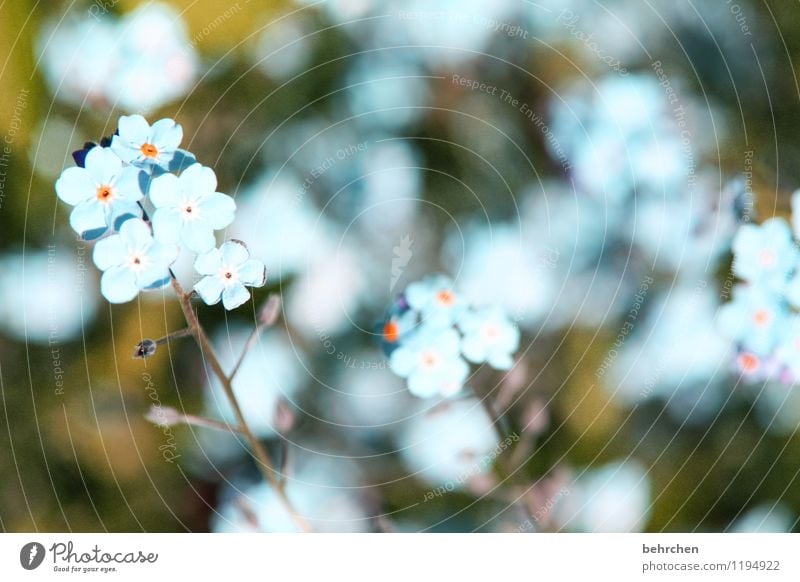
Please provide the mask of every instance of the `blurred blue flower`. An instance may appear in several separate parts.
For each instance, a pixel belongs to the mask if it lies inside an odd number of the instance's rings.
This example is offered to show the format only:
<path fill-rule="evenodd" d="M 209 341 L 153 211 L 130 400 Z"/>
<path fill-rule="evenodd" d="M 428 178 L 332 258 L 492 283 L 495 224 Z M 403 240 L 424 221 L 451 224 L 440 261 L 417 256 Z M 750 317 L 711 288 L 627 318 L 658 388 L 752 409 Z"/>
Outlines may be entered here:
<path fill-rule="evenodd" d="M 408 379 L 408 388 L 411 393 L 422 398 L 432 397 L 437 395 L 450 396 L 460 392 L 469 372 L 469 367 L 460 354 L 460 336 L 453 328 L 444 329 L 423 325 L 414 335 L 393 351 L 390 357 L 390 369 L 401 377 Z"/>
<path fill-rule="evenodd" d="M 428 277 L 421 281 L 410 284 L 405 291 L 405 297 L 410 307 L 420 312 L 423 324 L 433 327 L 445 327 L 457 322 L 459 318 L 467 308 L 466 300 L 454 291 L 452 280 L 442 274 Z"/>
<path fill-rule="evenodd" d="M 143 196 L 139 183 L 139 170 L 132 167 L 124 167 L 119 157 L 111 149 L 98 146 L 89 151 L 85 159 L 85 167 L 73 167 L 65 169 L 56 183 L 55 187 L 58 197 L 65 202 L 75 207 L 70 216 L 70 224 L 75 231 L 85 239 L 93 239 L 99 237 L 109 228 L 115 228 L 124 217 L 140 217 L 142 212 L 137 203 Z"/>
<path fill-rule="evenodd" d="M 461 343 L 461 349 L 464 356 L 468 361 L 478 364 L 487 363 L 493 368 L 501 370 L 509 370 L 513 365 L 513 354 L 519 348 L 520 334 L 518 327 L 514 324 L 503 310 L 497 307 L 487 307 L 468 312 L 459 319 L 458 325 L 464 336 Z"/>
<path fill-rule="evenodd" d="M 445 490 L 462 490 L 485 477 L 491 470 L 492 462 L 498 455 L 499 440 L 491 419 L 476 398 L 466 398 L 448 402 L 446 406 L 427 413 L 416 414 L 404 425 L 403 429 L 397 436 L 397 448 L 405 463 L 415 476 L 434 486 L 444 486 Z"/>
<path fill-rule="evenodd" d="M 178 250 L 176 246 L 163 244 L 152 237 L 150 227 L 142 219 L 129 219 L 124 222 L 119 230 L 119 234 L 113 235 L 98 242 L 94 248 L 93 259 L 97 267 L 104 272 L 101 279 L 101 292 L 110 303 L 122 303 L 132 300 L 140 290 L 154 289 L 162 287 L 170 280 L 169 267 L 177 257 Z"/>
<path fill-rule="evenodd" d="M 118 134 L 113 136 L 111 144 L 112 150 L 125 162 L 147 170 L 154 165 L 167 169 L 177 150 L 182 140 L 183 134 L 182 127 L 173 120 L 166 118 L 149 125 L 143 116 L 137 114 L 128 116 L 121 116 L 118 122 Z"/>
<path fill-rule="evenodd" d="M 731 339 L 738 342 L 746 349 L 760 356 L 767 356 L 777 344 L 782 341 L 785 330 L 787 312 L 785 303 L 778 296 L 759 286 L 753 285 L 737 285 L 733 291 L 733 300 L 721 308 L 718 317 L 718 324 L 721 331 Z"/>
<path fill-rule="evenodd" d="M 797 264 L 800 255 L 791 235 L 789 225 L 781 218 L 772 218 L 759 225 L 748 224 L 741 226 L 733 240 L 733 249 L 735 256 L 733 264 L 734 273 L 742 279 L 756 285 L 763 285 L 779 293 L 784 290 L 790 274 Z"/>
<path fill-rule="evenodd" d="M 215 246 L 214 230 L 225 228 L 233 222 L 236 205 L 232 198 L 216 191 L 217 179 L 212 169 L 198 164 L 193 164 L 178 176 L 171 174 L 164 174 L 153 179 L 149 192 L 150 200 L 156 208 L 153 218 L 154 237 L 165 243 L 182 243 L 192 252 L 205 253 Z"/>
<path fill-rule="evenodd" d="M 233 240 L 225 243 L 219 248 L 198 256 L 194 266 L 197 272 L 205 276 L 193 287 L 205 303 L 212 305 L 218 303 L 221 298 L 225 308 L 230 311 L 243 304 L 251 297 L 245 286 L 262 287 L 266 282 L 266 269 L 264 263 L 256 259 L 251 259 L 248 249 L 241 241 Z"/>

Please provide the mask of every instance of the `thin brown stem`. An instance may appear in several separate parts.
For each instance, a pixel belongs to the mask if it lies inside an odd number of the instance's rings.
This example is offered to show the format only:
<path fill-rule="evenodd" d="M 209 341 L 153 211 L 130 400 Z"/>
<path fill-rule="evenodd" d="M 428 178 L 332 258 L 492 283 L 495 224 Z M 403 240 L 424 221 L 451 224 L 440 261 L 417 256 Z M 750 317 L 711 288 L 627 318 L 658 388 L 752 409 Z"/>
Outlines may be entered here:
<path fill-rule="evenodd" d="M 308 522 L 300 513 L 295 510 L 273 468 L 273 463 L 267 450 L 253 433 L 246 421 L 232 386 L 231 377 L 225 373 L 209 339 L 198 319 L 191 304 L 191 293 L 186 293 L 174 276 L 171 282 L 179 297 L 181 307 L 188 326 L 200 349 L 220 382 L 237 420 L 238 425 L 249 444 L 256 458 L 256 463 L 265 479 L 274 489 L 284 507 L 301 531 L 306 532 L 312 531 Z"/>

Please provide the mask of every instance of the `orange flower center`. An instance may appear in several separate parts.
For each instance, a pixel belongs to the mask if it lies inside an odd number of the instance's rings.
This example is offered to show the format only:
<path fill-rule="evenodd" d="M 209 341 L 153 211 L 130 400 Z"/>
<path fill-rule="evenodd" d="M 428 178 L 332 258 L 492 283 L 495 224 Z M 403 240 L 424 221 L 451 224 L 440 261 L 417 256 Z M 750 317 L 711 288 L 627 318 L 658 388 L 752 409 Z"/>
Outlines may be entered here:
<path fill-rule="evenodd" d="M 433 368 L 437 366 L 439 362 L 439 357 L 434 353 L 428 352 L 421 355 L 421 362 L 424 367 L 429 369 Z"/>
<path fill-rule="evenodd" d="M 455 302 L 455 295 L 452 291 L 446 290 L 442 290 L 437 293 L 436 298 L 437 302 L 442 305 L 447 306 L 452 306 Z"/>
<path fill-rule="evenodd" d="M 97 199 L 103 202 L 108 202 L 113 196 L 113 192 L 112 188 L 108 185 L 102 185 L 97 188 L 96 195 Z"/>
<path fill-rule="evenodd" d="M 154 144 L 146 143 L 141 146 L 140 150 L 142 154 L 146 157 L 150 158 L 154 158 L 159 154 L 158 150 Z"/>
<path fill-rule="evenodd" d="M 769 311 L 763 309 L 759 309 L 754 313 L 753 320 L 757 326 L 762 327 L 766 325 L 770 322 L 771 317 Z"/>
<path fill-rule="evenodd" d="M 754 372 L 758 369 L 760 362 L 758 357 L 752 354 L 748 353 L 743 353 L 738 357 L 740 369 L 746 373 L 750 373 Z"/>
<path fill-rule="evenodd" d="M 399 337 L 399 327 L 396 322 L 392 321 L 388 321 L 384 326 L 383 331 L 384 340 L 390 343 L 394 343 L 398 341 Z"/>

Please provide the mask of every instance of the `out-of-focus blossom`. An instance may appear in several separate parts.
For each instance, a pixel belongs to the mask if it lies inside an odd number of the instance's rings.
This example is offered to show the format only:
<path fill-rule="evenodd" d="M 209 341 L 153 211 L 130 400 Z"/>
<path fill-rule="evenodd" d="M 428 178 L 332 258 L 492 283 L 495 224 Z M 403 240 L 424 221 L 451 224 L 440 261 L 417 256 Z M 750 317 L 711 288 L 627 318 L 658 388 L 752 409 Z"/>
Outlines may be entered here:
<path fill-rule="evenodd" d="M 367 532 L 371 530 L 371 521 L 359 485 L 358 467 L 348 459 L 300 453 L 297 471 L 287 477 L 286 492 L 295 509 L 310 525 L 314 531 L 328 533 L 352 533 Z M 222 493 L 222 501 L 211 521 L 211 530 L 216 533 L 233 532 L 268 532 L 281 533 L 298 532 L 297 525 L 270 485 L 262 482 L 255 485 L 225 488 Z"/>
<path fill-rule="evenodd" d="M 251 259 L 248 249 L 241 241 L 233 240 L 225 243 L 218 249 L 213 249 L 209 252 L 198 257 L 195 263 L 195 268 L 199 274 L 204 276 L 193 288 L 205 303 L 212 305 L 218 303 L 221 298 L 225 309 L 232 310 L 246 302 L 251 297 L 245 286 L 260 287 L 266 283 L 266 269 L 263 263 L 256 259 Z"/>
<path fill-rule="evenodd" d="M 511 321 L 503 310 L 497 307 L 487 307 L 468 311 L 459 321 L 458 325 L 464 336 L 461 343 L 461 348 L 465 358 L 469 361 L 476 364 L 487 363 L 492 367 L 501 370 L 509 370 L 513 364 L 513 355 L 519 347 L 520 335 L 518 327 Z"/>
<path fill-rule="evenodd" d="M 118 124 L 118 134 L 113 136 L 110 148 L 125 162 L 144 169 L 150 169 L 154 164 L 167 169 L 180 145 L 183 135 L 182 127 L 170 119 L 160 119 L 151 126 L 140 114 L 120 117 Z"/>
<path fill-rule="evenodd" d="M 291 401 L 305 380 L 303 365 L 295 348 L 287 340 L 284 334 L 274 328 L 261 336 L 247 354 L 233 381 L 233 388 L 249 426 L 257 436 L 264 438 L 275 435 L 275 416 L 279 400 Z M 246 344 L 249 330 L 242 328 L 234 328 L 226 335 L 220 333 L 215 335 L 214 342 L 222 364 L 226 370 L 232 370 Z M 206 392 L 205 405 L 208 416 L 236 425 L 236 418 L 216 377 L 212 375 Z"/>
<path fill-rule="evenodd" d="M 706 419 L 718 410 L 723 398 L 722 382 L 729 378 L 724 372 L 732 353 L 731 342 L 720 335 L 715 323 L 715 313 L 719 306 L 719 300 L 714 289 L 703 281 L 692 286 L 684 283 L 646 299 L 646 305 L 635 312 L 635 318 L 627 317 L 621 326 L 617 341 L 607 353 L 598 371 L 608 388 L 620 402 L 630 405 L 655 398 L 665 401 L 670 413 L 681 422 L 687 419 Z"/>
<path fill-rule="evenodd" d="M 408 388 L 411 393 L 422 398 L 428 398 L 436 395 L 451 396 L 461 391 L 469 372 L 469 367 L 461 357 L 459 334 L 451 328 L 443 329 L 426 324 L 416 331 L 413 336 L 392 352 L 390 359 L 391 370 L 400 376 L 408 379 Z"/>
<path fill-rule="evenodd" d="M 69 341 L 79 336 L 93 321 L 97 309 L 96 278 L 92 269 L 88 268 L 89 254 L 83 243 L 79 242 L 75 248 L 52 245 L 47 249 L 30 249 L 5 253 L 0 258 L 0 296 L 4 297 L 0 305 L 0 332 L 19 341 L 46 344 L 57 347 L 59 343 Z"/>
<path fill-rule="evenodd" d="M 87 103 L 94 106 L 119 107 L 125 110 L 146 113 L 162 106 L 185 94 L 191 87 L 197 72 L 197 58 L 194 48 L 189 42 L 185 26 L 177 12 L 166 4 L 156 2 L 146 4 L 119 18 L 96 14 L 91 9 L 82 15 L 51 22 L 41 32 L 37 42 L 45 78 L 58 99 L 80 106 Z"/>
<path fill-rule="evenodd" d="M 751 508 L 732 523 L 729 531 L 737 533 L 790 533 L 796 521 L 796 517 L 792 513 L 790 509 L 780 502 L 766 502 Z"/>
<path fill-rule="evenodd" d="M 424 480 L 433 486 L 444 486 L 448 491 L 466 488 L 470 479 L 490 471 L 496 458 L 495 449 L 499 443 L 490 419 L 479 402 L 471 398 L 451 402 L 442 410 L 415 416 L 398 436 L 397 444 L 401 455 L 414 477 Z"/>
<path fill-rule="evenodd" d="M 733 290 L 733 300 L 722 307 L 718 317 L 719 328 L 729 338 L 740 343 L 744 348 L 765 357 L 782 339 L 785 329 L 787 309 L 777 296 L 759 286 L 749 285 L 737 285 Z"/>
<path fill-rule="evenodd" d="M 104 272 L 101 281 L 101 292 L 110 303 L 123 303 L 132 300 L 142 290 L 161 288 L 170 280 L 169 267 L 177 257 L 178 250 L 176 246 L 162 243 L 154 239 L 147 223 L 136 217 L 125 221 L 119 229 L 119 233 L 99 241 L 94 248 L 93 257 L 96 266 Z"/>
<path fill-rule="evenodd" d="M 650 493 L 650 481 L 645 468 L 638 461 L 621 461 L 607 464 L 599 468 L 586 470 L 570 488 L 570 496 L 565 496 L 556 509 L 556 518 L 563 530 L 595 533 L 622 533 L 642 531 L 646 526 L 649 515 Z"/>
<path fill-rule="evenodd" d="M 373 130 L 376 126 L 390 131 L 408 127 L 419 121 L 423 115 L 429 100 L 429 89 L 425 71 L 412 60 L 400 58 L 390 58 L 379 53 L 369 53 L 357 57 L 346 78 L 346 89 L 347 104 L 355 122 Z"/>
<path fill-rule="evenodd" d="M 793 240 L 789 226 L 782 218 L 772 218 L 759 225 L 746 224 L 741 226 L 734 239 L 733 244 L 734 259 L 733 270 L 738 277 L 754 285 L 764 286 L 779 293 L 784 290 L 790 274 L 797 266 L 800 255 Z"/>
<path fill-rule="evenodd" d="M 261 70 L 271 78 L 282 81 L 287 79 L 299 73 L 310 64 L 313 46 L 312 41 L 313 36 L 309 38 L 305 29 L 303 21 L 299 19 L 281 18 L 279 21 L 264 29 L 258 38 L 256 45 L 250 53 L 253 60 Z"/>
<path fill-rule="evenodd" d="M 442 275 L 429 276 L 421 281 L 410 284 L 403 295 L 411 308 L 419 312 L 425 325 L 433 327 L 445 327 L 458 322 L 467 309 L 467 304 L 465 298 L 455 291 L 452 280 Z"/>
<path fill-rule="evenodd" d="M 170 174 L 164 174 L 153 179 L 149 192 L 149 197 L 156 209 L 153 218 L 153 227 L 156 238 L 166 243 L 174 244 L 181 243 L 193 252 L 204 253 L 212 249 L 215 245 L 214 231 L 224 228 L 233 222 L 236 206 L 232 198 L 220 192 L 216 192 L 217 180 L 213 170 L 200 164 L 194 164 L 177 176 Z"/>
<path fill-rule="evenodd" d="M 90 150 L 86 157 L 84 168 L 74 167 L 65 169 L 57 181 L 55 186 L 58 197 L 68 204 L 75 206 L 70 216 L 70 226 L 84 239 L 95 239 L 105 233 L 107 229 L 116 227 L 123 218 L 142 216 L 142 212 L 137 203 L 143 196 L 139 183 L 139 170 L 132 167 L 123 167 L 122 161 L 111 149 L 98 146 Z"/>

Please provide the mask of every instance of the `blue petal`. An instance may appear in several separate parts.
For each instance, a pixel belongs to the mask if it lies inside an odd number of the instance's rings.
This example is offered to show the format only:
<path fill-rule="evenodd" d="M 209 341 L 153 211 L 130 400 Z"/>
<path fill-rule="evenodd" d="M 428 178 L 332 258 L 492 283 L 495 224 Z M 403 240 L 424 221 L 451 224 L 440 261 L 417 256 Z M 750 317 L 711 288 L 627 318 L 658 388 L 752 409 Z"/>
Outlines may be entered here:
<path fill-rule="evenodd" d="M 141 200 L 143 197 L 143 190 L 142 190 L 139 177 L 142 172 L 137 168 L 130 166 L 121 170 L 114 184 L 117 197 L 123 200 L 134 202 Z"/>
<path fill-rule="evenodd" d="M 236 209 L 236 205 L 233 198 L 225 194 L 215 192 L 203 198 L 199 205 L 203 218 L 216 230 L 224 228 L 233 223 Z"/>
<path fill-rule="evenodd" d="M 212 229 L 203 221 L 197 221 L 185 223 L 180 231 L 181 235 L 181 240 L 189 250 L 198 253 L 204 253 L 214 248 L 216 241 Z"/>
<path fill-rule="evenodd" d="M 176 207 L 180 205 L 182 199 L 181 194 L 181 185 L 178 177 L 172 174 L 164 174 L 153 179 L 149 188 L 149 195 L 150 199 L 156 208 L 172 207 Z"/>
<path fill-rule="evenodd" d="M 135 144 L 140 146 L 148 141 L 151 129 L 145 118 L 138 114 L 126 116 L 121 116 L 118 122 L 118 132 L 119 136 L 125 143 Z"/>
<path fill-rule="evenodd" d="M 142 218 L 143 214 L 142 209 L 138 203 L 121 201 L 116 203 L 112 207 L 112 211 L 110 219 L 111 226 L 114 230 L 119 231 L 123 223 L 130 219 Z"/>
<path fill-rule="evenodd" d="M 243 284 L 255 287 L 260 287 L 264 285 L 267 279 L 266 268 L 263 262 L 256 259 L 249 259 L 238 268 L 238 278 Z"/>
<path fill-rule="evenodd" d="M 65 170 L 56 182 L 55 187 L 58 197 L 65 202 L 73 206 L 96 196 L 96 186 L 89 173 L 83 168 L 72 167 Z"/>
<path fill-rule="evenodd" d="M 97 184 L 109 184 L 113 183 L 115 177 L 121 172 L 122 166 L 122 161 L 110 148 L 94 147 L 87 155 L 85 165 L 86 169 Z"/>
<path fill-rule="evenodd" d="M 178 173 L 183 171 L 193 164 L 197 163 L 195 156 L 188 151 L 178 149 L 166 168 L 171 172 Z"/>
<path fill-rule="evenodd" d="M 250 294 L 244 286 L 244 285 L 237 283 L 225 288 L 222 294 L 222 298 L 225 309 L 230 310 L 234 309 L 243 304 L 250 298 Z"/>
<path fill-rule="evenodd" d="M 101 279 L 101 292 L 106 299 L 112 303 L 125 303 L 135 298 L 139 291 L 135 275 L 132 271 L 124 267 L 116 266 L 105 271 Z"/>
<path fill-rule="evenodd" d="M 129 250 L 119 235 L 114 235 L 100 241 L 95 245 L 93 253 L 93 259 L 95 264 L 100 270 L 105 271 L 112 267 L 122 264 L 125 260 Z"/>
<path fill-rule="evenodd" d="M 153 240 L 150 228 L 143 220 L 137 219 L 132 219 L 124 222 L 120 228 L 119 234 L 130 250 L 145 250 L 152 244 Z"/>
<path fill-rule="evenodd" d="M 235 239 L 225 242 L 220 248 L 223 265 L 236 267 L 245 263 L 249 258 L 249 252 L 245 244 L 241 241 Z"/>
<path fill-rule="evenodd" d="M 154 236 L 157 240 L 166 244 L 176 244 L 180 239 L 180 235 L 183 225 L 183 221 L 178 210 L 170 207 L 164 207 L 157 210 L 153 215 L 152 220 Z"/>
<path fill-rule="evenodd" d="M 219 250 L 215 248 L 207 253 L 198 255 L 195 262 L 194 267 L 197 272 L 202 275 L 218 275 L 222 267 L 222 256 Z"/>
<path fill-rule="evenodd" d="M 217 187 L 217 179 L 213 170 L 198 163 L 192 165 L 181 174 L 180 179 L 185 191 L 203 195 L 214 193 Z"/>
<path fill-rule="evenodd" d="M 218 276 L 206 276 L 197 283 L 194 287 L 194 289 L 205 303 L 209 305 L 215 304 L 219 302 L 224 289 L 224 285 Z"/>
<path fill-rule="evenodd" d="M 102 203 L 95 199 L 90 199 L 75 206 L 70 215 L 70 224 L 75 231 L 82 236 L 88 232 L 95 231 L 100 229 L 107 230 L 106 208 Z"/>
<path fill-rule="evenodd" d="M 182 140 L 183 135 L 183 131 L 181 126 L 171 119 L 165 118 L 155 122 L 150 129 L 150 138 L 155 146 L 161 151 L 165 151 L 174 152 L 179 146 Z"/>

